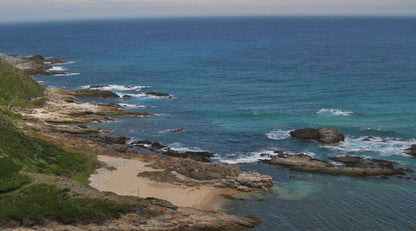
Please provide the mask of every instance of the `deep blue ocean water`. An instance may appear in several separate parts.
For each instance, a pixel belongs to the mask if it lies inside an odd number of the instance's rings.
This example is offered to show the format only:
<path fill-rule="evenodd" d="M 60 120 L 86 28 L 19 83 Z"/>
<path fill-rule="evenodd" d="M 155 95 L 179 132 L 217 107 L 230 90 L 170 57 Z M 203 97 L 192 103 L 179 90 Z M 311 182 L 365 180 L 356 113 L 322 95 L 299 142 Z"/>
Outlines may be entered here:
<path fill-rule="evenodd" d="M 114 20 L 40 23 L 0 24 L 0 53 L 29 55 L 42 54 L 48 57 L 57 57 L 71 62 L 56 68 L 64 70 L 64 75 L 35 77 L 43 84 L 79 88 L 90 85 L 104 84 L 115 85 L 109 88 L 121 95 L 129 94 L 133 97 L 111 100 L 127 105 L 129 110 L 142 110 L 160 115 L 154 118 L 117 118 L 118 122 L 97 125 L 114 130 L 110 135 L 124 135 L 136 140 L 159 141 L 177 149 L 205 150 L 218 154 L 215 160 L 238 165 L 244 170 L 261 172 L 271 175 L 277 182 L 272 193 L 255 194 L 245 201 L 231 201 L 227 207 L 228 212 L 243 215 L 254 214 L 265 221 L 257 230 L 416 230 L 416 174 L 410 180 L 395 178 L 387 179 L 346 177 L 297 172 L 257 163 L 260 154 L 278 150 L 300 152 L 325 159 L 329 156 L 345 154 L 399 161 L 403 166 L 416 169 L 416 160 L 402 152 L 416 141 L 416 18 L 394 17 L 387 18 L 295 17 L 259 17 L 255 18 L 205 18 Z M 288 131 L 298 128 L 334 126 L 347 135 L 346 141 L 335 146 L 294 140 L 288 137 Z M 147 91 L 168 92 L 174 99 L 145 97 L 141 94 Z M 167 129 L 184 128 L 184 133 L 168 133 Z M 148 88 L 122 89 L 127 85 Z M 363 141 L 366 136 L 375 137 L 370 141 Z"/>

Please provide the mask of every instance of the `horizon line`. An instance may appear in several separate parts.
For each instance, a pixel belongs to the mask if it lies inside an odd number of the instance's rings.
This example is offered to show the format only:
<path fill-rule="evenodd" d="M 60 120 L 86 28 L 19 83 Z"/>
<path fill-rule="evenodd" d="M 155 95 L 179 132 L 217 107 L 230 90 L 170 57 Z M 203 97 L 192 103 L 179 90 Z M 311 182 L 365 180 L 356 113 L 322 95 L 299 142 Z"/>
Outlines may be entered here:
<path fill-rule="evenodd" d="M 26 24 L 39 23 L 72 22 L 95 21 L 123 20 L 137 20 L 178 19 L 193 19 L 228 18 L 293 18 L 416 18 L 416 15 L 408 14 L 287 14 L 265 15 L 253 15 L 249 14 L 245 15 L 211 15 L 195 16 L 189 15 L 155 16 L 148 16 L 142 17 L 138 16 L 126 17 L 95 17 L 67 18 L 49 19 L 15 20 L 0 22 L 0 24 Z"/>

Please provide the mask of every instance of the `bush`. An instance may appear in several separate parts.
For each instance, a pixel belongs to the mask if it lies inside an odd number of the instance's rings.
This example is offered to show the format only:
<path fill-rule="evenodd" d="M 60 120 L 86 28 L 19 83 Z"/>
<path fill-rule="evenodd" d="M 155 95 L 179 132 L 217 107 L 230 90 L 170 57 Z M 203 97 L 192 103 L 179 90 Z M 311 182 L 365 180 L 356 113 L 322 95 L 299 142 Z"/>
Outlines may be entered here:
<path fill-rule="evenodd" d="M 25 219 L 29 219 L 35 224 L 42 224 L 46 218 L 53 219 L 65 224 L 74 223 L 100 223 L 106 220 L 118 218 L 121 214 L 129 212 L 135 205 L 117 204 L 107 200 L 84 198 L 70 198 L 66 190 L 62 190 L 50 185 L 42 184 L 38 184 L 26 188 L 12 195 L 6 195 L 0 196 L 0 223 L 5 223 L 11 220 L 21 222 Z"/>
<path fill-rule="evenodd" d="M 28 176 L 20 175 L 19 172 L 22 168 L 22 165 L 17 164 L 17 162 L 11 158 L 7 157 L 3 158 L 0 158 L 0 193 L 11 191 L 19 188 L 24 184 L 29 183 L 32 181 L 31 180 Z"/>

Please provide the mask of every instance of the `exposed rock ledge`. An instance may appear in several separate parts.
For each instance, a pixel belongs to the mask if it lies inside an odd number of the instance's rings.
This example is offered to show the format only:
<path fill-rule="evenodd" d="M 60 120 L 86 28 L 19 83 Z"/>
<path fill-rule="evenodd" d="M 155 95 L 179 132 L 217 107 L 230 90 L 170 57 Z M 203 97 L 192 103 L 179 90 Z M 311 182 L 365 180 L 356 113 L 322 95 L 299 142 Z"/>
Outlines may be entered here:
<path fill-rule="evenodd" d="M 51 72 L 45 71 L 51 68 L 50 64 L 60 64 L 65 62 L 56 58 L 51 58 L 47 59 L 40 55 L 35 55 L 31 57 L 26 57 L 18 55 L 8 55 L 1 53 L 0 54 L 0 58 L 4 59 L 12 64 L 18 68 L 26 72 L 31 75 L 42 74 L 40 75 L 58 74 L 62 74 L 59 72 Z"/>
<path fill-rule="evenodd" d="M 290 132 L 290 135 L 295 138 L 309 140 L 313 140 L 324 143 L 337 143 L 341 141 L 344 141 L 345 137 L 345 136 L 335 128 L 321 127 L 317 129 L 312 128 L 308 128 L 295 130 Z"/>
<path fill-rule="evenodd" d="M 338 167 L 325 161 L 313 158 L 307 155 L 300 153 L 293 153 L 275 152 L 276 155 L 263 154 L 263 156 L 268 156 L 270 159 L 261 160 L 261 162 L 284 167 L 294 170 L 313 172 L 338 175 L 361 176 L 381 176 L 383 177 L 395 175 L 401 176 L 407 174 L 404 172 L 414 172 L 410 169 L 397 168 L 398 164 L 399 163 L 385 160 L 365 158 L 353 156 L 338 156 L 330 157 L 330 159 L 343 165 L 342 167 Z"/>

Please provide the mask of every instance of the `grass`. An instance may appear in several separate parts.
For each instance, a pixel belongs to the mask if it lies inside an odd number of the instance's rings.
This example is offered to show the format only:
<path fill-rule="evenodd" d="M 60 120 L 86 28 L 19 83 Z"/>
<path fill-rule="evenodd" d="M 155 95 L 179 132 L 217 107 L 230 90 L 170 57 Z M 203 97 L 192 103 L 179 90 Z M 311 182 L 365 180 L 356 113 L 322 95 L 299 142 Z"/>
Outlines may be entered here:
<path fill-rule="evenodd" d="M 6 61 L 0 58 L 0 104 L 5 105 L 11 107 L 21 107 L 25 108 L 42 106 L 46 102 L 43 97 L 44 88 L 36 82 L 36 80 L 31 77 L 27 74 L 21 70 L 15 67 Z"/>
<path fill-rule="evenodd" d="M 30 220 L 32 224 L 42 224 L 46 218 L 53 219 L 65 224 L 76 223 L 100 223 L 105 220 L 117 218 L 122 214 L 131 211 L 135 205 L 123 204 L 117 204 L 108 200 L 85 198 L 70 198 L 66 190 L 59 189 L 51 185 L 41 184 L 37 184 L 26 188 L 17 193 L 9 195 L 0 195 L 0 224 L 8 222 L 10 220 L 21 222 L 25 219 Z"/>

